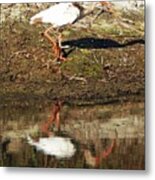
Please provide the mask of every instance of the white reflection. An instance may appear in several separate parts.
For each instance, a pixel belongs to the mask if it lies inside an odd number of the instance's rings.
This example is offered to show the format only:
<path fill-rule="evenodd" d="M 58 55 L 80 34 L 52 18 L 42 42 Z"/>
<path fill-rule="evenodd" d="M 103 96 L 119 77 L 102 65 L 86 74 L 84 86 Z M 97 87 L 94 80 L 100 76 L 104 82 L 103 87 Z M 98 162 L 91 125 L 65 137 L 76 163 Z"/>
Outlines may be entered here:
<path fill-rule="evenodd" d="M 42 151 L 43 151 L 44 154 L 49 155 L 50 155 L 54 156 L 59 159 L 64 158 L 68 158 L 72 157 L 75 153 L 76 151 L 75 147 L 71 141 L 71 139 L 69 138 L 58 137 L 54 137 L 50 136 L 51 137 L 45 137 L 39 138 L 39 141 L 34 141 L 29 135 L 27 136 L 28 144 L 29 144 L 36 147 L 37 150 Z"/>

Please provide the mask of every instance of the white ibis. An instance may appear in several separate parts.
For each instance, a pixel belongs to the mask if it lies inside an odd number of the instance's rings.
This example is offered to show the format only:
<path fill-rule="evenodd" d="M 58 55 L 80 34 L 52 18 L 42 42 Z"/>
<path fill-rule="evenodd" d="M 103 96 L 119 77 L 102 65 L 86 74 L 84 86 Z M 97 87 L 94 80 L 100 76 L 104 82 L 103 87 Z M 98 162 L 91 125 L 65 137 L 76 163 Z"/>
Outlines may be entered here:
<path fill-rule="evenodd" d="M 44 154 L 54 156 L 58 159 L 69 158 L 70 158 L 75 154 L 76 150 L 76 149 L 73 143 L 72 143 L 70 138 L 58 137 L 59 136 L 55 137 L 57 136 L 43 137 L 39 138 L 39 141 L 37 141 L 33 140 L 28 134 L 27 138 L 28 144 L 30 144 L 32 146 L 37 147 L 35 148 L 39 151 L 42 151 Z"/>
<path fill-rule="evenodd" d="M 61 43 L 62 39 L 61 28 L 65 26 L 65 25 L 72 24 L 79 19 L 81 18 L 79 17 L 84 17 L 83 12 L 85 8 L 79 3 L 74 3 L 59 3 L 54 5 L 49 8 L 42 11 L 33 16 L 30 20 L 30 24 L 44 23 L 48 23 L 52 25 L 53 26 L 45 30 L 44 35 L 52 44 L 52 49 L 53 49 L 56 60 L 64 61 L 66 60 L 62 55 L 62 49 L 66 47 L 62 47 Z M 106 10 L 110 12 L 111 12 L 111 3 L 106 1 L 102 1 L 99 3 L 99 7 L 102 6 L 102 10 L 104 6 L 104 11 L 106 7 Z M 56 42 L 49 34 L 50 31 L 56 29 L 59 33 L 57 40 Z M 95 2 L 93 8 L 93 9 L 96 7 Z"/>
<path fill-rule="evenodd" d="M 62 55 L 62 51 L 61 51 L 63 47 L 61 45 L 62 35 L 61 37 L 60 28 L 62 27 L 69 24 L 73 24 L 80 16 L 81 12 L 80 6 L 77 5 L 79 4 L 73 3 L 58 3 L 60 4 L 56 4 L 47 9 L 40 12 L 32 17 L 31 16 L 30 23 L 30 24 L 43 23 L 48 23 L 52 25 L 53 26 L 45 30 L 44 35 L 52 44 L 53 49 L 56 59 L 57 60 L 64 61 L 65 59 Z M 59 31 L 59 33 L 58 38 L 56 42 L 55 41 L 49 34 L 50 29 L 51 30 L 55 30 L 55 29 Z"/>

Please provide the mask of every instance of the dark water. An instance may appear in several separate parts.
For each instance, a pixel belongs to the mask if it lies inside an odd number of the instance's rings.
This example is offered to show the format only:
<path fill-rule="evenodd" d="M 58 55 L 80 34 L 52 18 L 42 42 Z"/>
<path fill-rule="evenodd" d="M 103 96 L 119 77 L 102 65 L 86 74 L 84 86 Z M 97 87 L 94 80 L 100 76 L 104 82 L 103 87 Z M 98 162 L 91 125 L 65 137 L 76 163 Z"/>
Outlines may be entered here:
<path fill-rule="evenodd" d="M 58 134 L 55 129 L 55 128 L 51 130 L 55 132 L 56 136 L 67 138 L 66 137 L 71 138 L 71 142 L 74 146 L 76 150 L 75 154 L 69 158 L 56 158 L 55 156 L 45 155 L 42 151 L 38 151 L 35 147 L 28 144 L 26 137 L 27 133 L 33 137 L 41 138 L 39 133 L 41 124 L 45 122 L 50 117 L 51 105 L 35 106 L 17 107 L 10 105 L 6 105 L 0 109 L 0 125 L 1 129 L 0 134 L 0 166 L 31 167 L 79 168 L 92 168 L 115 169 L 145 169 L 144 138 L 144 103 L 127 103 L 125 104 L 107 105 L 85 106 L 70 106 L 64 105 L 60 111 L 61 130 Z M 102 151 L 109 151 L 107 157 L 101 157 Z M 99 162 L 96 164 L 97 157 L 99 158 Z"/>

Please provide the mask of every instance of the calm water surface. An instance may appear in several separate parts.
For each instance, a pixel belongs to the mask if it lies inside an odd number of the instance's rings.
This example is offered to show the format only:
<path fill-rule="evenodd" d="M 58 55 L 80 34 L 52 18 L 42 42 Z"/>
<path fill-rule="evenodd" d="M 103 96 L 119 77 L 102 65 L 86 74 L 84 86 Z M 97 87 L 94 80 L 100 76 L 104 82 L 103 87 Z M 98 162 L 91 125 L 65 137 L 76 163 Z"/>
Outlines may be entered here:
<path fill-rule="evenodd" d="M 51 127 L 51 131 L 56 133 L 54 136 L 65 138 L 69 138 L 75 149 L 75 153 L 70 158 L 58 158 L 53 155 L 48 155 L 43 152 L 38 150 L 35 146 L 28 144 L 27 135 L 29 135 L 38 142 L 40 135 L 40 126 L 50 117 L 51 109 L 51 104 L 41 106 L 29 105 L 17 107 L 13 105 L 9 105 L 1 106 L 0 113 L 0 125 L 1 129 L 0 134 L 0 166 L 31 167 L 44 167 L 67 168 L 91 168 L 114 169 L 144 169 L 145 162 L 144 145 L 144 103 L 126 103 L 124 104 L 106 105 L 84 106 L 70 106 L 64 105 L 62 108 L 60 113 L 61 129 L 59 133 L 56 131 L 55 127 Z M 108 156 L 102 159 L 101 155 L 103 151 L 108 151 Z M 97 159 L 99 159 L 96 165 Z"/>

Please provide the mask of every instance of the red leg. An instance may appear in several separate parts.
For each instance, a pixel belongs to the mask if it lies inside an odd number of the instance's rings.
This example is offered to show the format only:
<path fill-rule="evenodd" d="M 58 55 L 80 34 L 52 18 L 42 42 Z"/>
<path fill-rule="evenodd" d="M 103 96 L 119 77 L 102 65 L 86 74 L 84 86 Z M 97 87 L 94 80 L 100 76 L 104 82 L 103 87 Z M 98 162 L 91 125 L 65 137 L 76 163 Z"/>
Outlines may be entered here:
<path fill-rule="evenodd" d="M 59 131 L 60 129 L 60 116 L 59 111 L 56 115 L 55 122 L 56 127 Z"/>
<path fill-rule="evenodd" d="M 58 50 L 57 46 L 58 48 L 58 43 L 52 38 L 51 37 L 48 33 L 51 29 L 51 27 L 49 28 L 46 30 L 45 29 L 44 35 L 49 41 L 52 45 L 52 50 L 54 53 L 54 54 L 56 57 L 57 58 L 58 54 Z"/>
<path fill-rule="evenodd" d="M 56 127 L 59 131 L 60 127 L 60 116 L 61 102 L 57 102 L 52 108 L 52 111 L 50 117 L 41 127 L 41 132 L 49 136 L 53 133 L 50 131 L 51 124 L 52 125 L 54 122 Z"/>
<path fill-rule="evenodd" d="M 44 33 L 44 36 L 51 42 L 53 46 L 57 44 L 56 43 L 52 37 L 51 39 L 51 36 L 47 33 L 51 30 L 51 26 L 50 28 L 46 29 Z"/>
<path fill-rule="evenodd" d="M 114 139 L 111 144 L 108 148 L 109 149 L 104 150 L 101 155 L 104 159 L 108 157 L 112 152 L 116 144 L 116 139 Z"/>
<path fill-rule="evenodd" d="M 56 60 L 64 61 L 67 59 L 62 56 L 61 46 L 62 36 L 63 35 L 59 34 L 57 42 L 52 38 L 51 37 L 48 33 L 51 29 L 51 27 L 49 28 L 44 32 L 44 36 L 49 40 L 52 45 L 52 49 L 56 58 Z"/>
<path fill-rule="evenodd" d="M 47 122 L 41 125 L 41 133 L 45 134 L 49 136 L 49 131 L 50 133 L 49 129 L 50 125 L 49 122 Z"/>
<path fill-rule="evenodd" d="M 66 58 L 62 56 L 62 33 L 59 33 L 58 38 L 58 50 L 59 48 L 58 55 L 58 59 L 63 62 L 64 61 L 66 61 Z"/>

